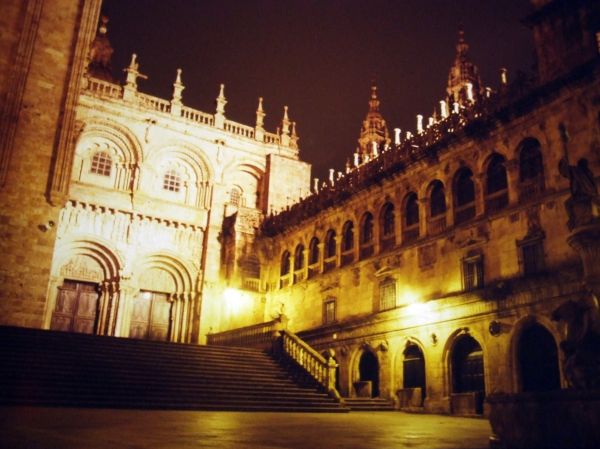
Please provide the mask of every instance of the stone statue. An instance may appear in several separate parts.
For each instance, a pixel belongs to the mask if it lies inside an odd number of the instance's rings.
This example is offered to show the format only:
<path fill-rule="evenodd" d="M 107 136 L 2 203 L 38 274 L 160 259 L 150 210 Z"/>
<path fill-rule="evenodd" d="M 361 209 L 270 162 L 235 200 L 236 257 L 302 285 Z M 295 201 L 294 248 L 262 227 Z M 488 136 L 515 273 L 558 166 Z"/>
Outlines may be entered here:
<path fill-rule="evenodd" d="M 571 195 L 565 202 L 565 206 L 569 217 L 568 226 L 571 230 L 578 226 L 589 224 L 596 218 L 600 216 L 600 197 L 592 171 L 588 168 L 588 162 L 584 157 L 578 161 L 576 166 L 569 165 L 566 158 L 562 158 L 559 163 L 559 171 L 562 176 L 569 179 Z"/>
<path fill-rule="evenodd" d="M 567 337 L 559 344 L 565 356 L 564 373 L 569 386 L 576 389 L 595 389 L 600 388 L 600 311 L 596 297 L 590 294 L 586 298 L 577 301 L 571 300 L 565 302 L 553 312 L 552 319 L 556 321 L 564 321 L 567 326 Z"/>

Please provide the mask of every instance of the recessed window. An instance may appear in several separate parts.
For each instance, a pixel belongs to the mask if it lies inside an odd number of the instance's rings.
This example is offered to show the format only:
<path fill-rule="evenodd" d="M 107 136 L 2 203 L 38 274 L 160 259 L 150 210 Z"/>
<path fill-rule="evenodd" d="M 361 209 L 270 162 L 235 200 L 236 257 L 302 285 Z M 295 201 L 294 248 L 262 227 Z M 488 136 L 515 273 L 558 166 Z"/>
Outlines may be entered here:
<path fill-rule="evenodd" d="M 396 283 L 394 279 L 388 278 L 380 282 L 379 289 L 379 309 L 380 311 L 392 309 L 396 307 Z"/>
<path fill-rule="evenodd" d="M 242 196 L 241 191 L 238 187 L 233 187 L 230 192 L 230 196 L 229 203 L 235 206 L 240 206 L 242 201 Z"/>
<path fill-rule="evenodd" d="M 92 173 L 107 177 L 111 175 L 112 159 L 108 153 L 104 151 L 97 151 L 93 156 L 91 164 L 90 171 Z"/>
<path fill-rule="evenodd" d="M 464 258 L 462 262 L 463 280 L 463 287 L 465 291 L 468 291 L 481 288 L 483 287 L 484 280 L 483 265 L 483 255 L 476 255 L 474 256 Z"/>
<path fill-rule="evenodd" d="M 179 192 L 181 187 L 181 179 L 176 170 L 170 170 L 165 173 L 163 181 L 163 189 L 169 191 L 175 192 Z"/>
<path fill-rule="evenodd" d="M 323 314 L 323 323 L 328 324 L 332 323 L 336 321 L 336 298 L 329 297 L 324 301 Z"/>
<path fill-rule="evenodd" d="M 526 276 L 533 275 L 542 272 L 544 268 L 543 236 L 535 239 L 528 239 L 518 243 L 520 250 L 523 275 Z"/>

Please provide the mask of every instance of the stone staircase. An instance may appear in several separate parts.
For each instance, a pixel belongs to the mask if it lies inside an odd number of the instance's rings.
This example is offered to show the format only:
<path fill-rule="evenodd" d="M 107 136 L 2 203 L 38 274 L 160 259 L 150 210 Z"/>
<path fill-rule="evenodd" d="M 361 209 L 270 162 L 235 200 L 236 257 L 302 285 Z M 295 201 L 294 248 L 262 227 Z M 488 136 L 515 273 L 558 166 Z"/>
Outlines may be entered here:
<path fill-rule="evenodd" d="M 264 411 L 325 412 L 348 412 L 338 402 L 318 389 L 315 383 L 282 367 L 266 353 L 257 349 L 179 344 L 0 326 L 0 405 L 33 405 L 120 408 Z"/>
<path fill-rule="evenodd" d="M 395 411 L 394 402 L 390 400 L 379 398 L 344 398 L 345 406 L 352 411 Z"/>

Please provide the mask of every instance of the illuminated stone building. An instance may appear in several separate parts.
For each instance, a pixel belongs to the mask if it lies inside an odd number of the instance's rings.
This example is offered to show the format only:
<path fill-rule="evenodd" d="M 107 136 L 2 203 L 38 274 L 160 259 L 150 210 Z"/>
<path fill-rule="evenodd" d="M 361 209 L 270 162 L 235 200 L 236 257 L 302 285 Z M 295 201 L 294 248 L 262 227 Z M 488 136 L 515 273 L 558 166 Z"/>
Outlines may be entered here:
<path fill-rule="evenodd" d="M 61 163 L 63 190 L 52 202 L 47 215 L 32 217 L 25 235 L 17 225 L 17 206 L 44 203 L 45 186 L 33 183 L 32 199 L 12 198 L 4 194 L 8 238 L 3 242 L 9 258 L 3 268 L 5 285 L 1 319 L 3 323 L 107 335 L 189 342 L 200 340 L 200 316 L 204 335 L 212 328 L 240 325 L 263 319 L 260 307 L 232 322 L 222 301 L 203 301 L 203 298 L 221 298 L 226 287 L 241 287 L 257 291 L 261 270 L 250 243 L 263 215 L 269 210 L 280 210 L 309 192 L 310 165 L 299 160 L 295 123 L 290 122 L 286 106 L 278 133 L 265 131 L 262 97 L 258 103 L 255 126 L 248 126 L 226 119 L 224 85 L 220 87 L 214 115 L 185 106 L 182 99 L 183 86 L 181 69 L 174 76 L 172 100 L 164 100 L 139 92 L 136 81 L 142 77 L 136 55 L 132 55 L 123 86 L 114 79 L 110 66 L 112 51 L 104 17 L 94 40 L 83 44 L 86 51 L 80 57 L 77 84 L 70 87 L 80 94 L 72 99 L 73 115 L 68 140 L 63 151 L 70 152 Z M 5 165 L 5 192 L 18 191 L 29 176 L 17 177 Z M 35 241 L 42 238 L 47 245 L 42 254 L 19 252 L 28 234 Z M 38 279 L 18 264 L 30 255 L 45 269 Z M 25 163 L 22 167 L 33 175 L 47 176 L 47 160 L 41 166 Z M 90 19 L 97 18 L 100 3 L 81 2 Z M 43 24 L 53 19 L 47 9 L 40 6 Z M 16 153 L 12 163 L 19 164 L 28 156 Z M 224 221 L 227 225 L 227 237 L 223 232 Z M 21 12 L 15 3 L 15 15 Z"/>
<path fill-rule="evenodd" d="M 356 150 L 344 173 L 332 173 L 328 182 L 309 195 L 310 166 L 299 160 L 296 130 L 285 109 L 279 132 L 266 132 L 261 100 L 253 127 L 226 119 L 226 96 L 222 85 L 212 114 L 183 105 L 183 73 L 176 72 L 170 101 L 139 92 L 140 62 L 133 54 L 123 85 L 112 79 L 105 22 L 96 34 L 100 1 L 9 0 L 3 26 L 14 30 L 1 39 L 2 109 L 0 136 L 0 249 L 3 255 L 0 324 L 186 342 L 204 342 L 204 336 L 260 324 L 284 314 L 289 329 L 339 364 L 337 387 L 343 396 L 379 396 L 397 400 L 400 407 L 436 412 L 482 414 L 485 393 L 559 388 L 565 385 L 557 344 L 566 333 L 550 316 L 562 301 L 584 295 L 579 257 L 569 246 L 565 205 L 570 183 L 558 172 L 559 161 L 567 155 L 571 165 L 585 157 L 592 172 L 600 173 L 598 1 L 534 0 L 535 11 L 528 19 L 536 42 L 538 77 L 509 84 L 504 70 L 497 90 L 484 87 L 461 31 L 446 91 L 433 118 L 418 116 L 416 130 L 390 135 L 374 85 Z"/>
<path fill-rule="evenodd" d="M 417 117 L 417 130 L 403 138 L 398 129 L 390 146 L 385 123 L 377 111 L 378 102 L 374 88 L 360 138 L 360 152 L 347 172 L 287 211 L 265 220 L 261 242 L 269 316 L 284 312 L 290 328 L 320 352 L 333 356 L 339 365 L 338 386 L 343 396 L 379 396 L 396 399 L 401 407 L 448 413 L 482 414 L 485 393 L 550 390 L 566 386 L 558 346 L 565 332 L 550 315 L 566 299 L 585 296 L 579 258 L 566 242 L 569 232 L 564 202 L 569 194 L 569 182 L 558 173 L 559 161 L 566 156 L 572 165 L 584 157 L 595 174 L 600 173 L 600 118 L 597 105 L 600 89 L 597 39 L 599 27 L 597 2 L 578 2 L 573 8 L 565 2 L 537 2 L 537 10 L 528 18 L 537 46 L 539 74 L 535 80 L 520 80 L 508 86 L 506 71 L 501 71 L 500 87 L 494 92 L 482 85 L 476 66 L 469 60 L 464 34 L 460 32 L 456 59 L 450 71 L 446 97 L 440 103 L 437 115 L 424 124 L 422 115 Z"/>

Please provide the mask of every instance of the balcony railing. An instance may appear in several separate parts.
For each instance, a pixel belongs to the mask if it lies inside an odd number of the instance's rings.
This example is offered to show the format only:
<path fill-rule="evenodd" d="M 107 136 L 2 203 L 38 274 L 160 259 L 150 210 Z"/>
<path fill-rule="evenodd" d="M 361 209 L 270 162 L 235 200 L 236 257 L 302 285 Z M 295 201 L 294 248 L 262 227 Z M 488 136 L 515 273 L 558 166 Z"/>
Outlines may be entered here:
<path fill-rule="evenodd" d="M 445 214 L 442 214 L 435 217 L 430 218 L 427 224 L 428 235 L 436 235 L 441 233 L 445 231 L 447 227 L 446 218 Z"/>
<path fill-rule="evenodd" d="M 256 292 L 260 291 L 260 279 L 256 278 L 244 278 L 243 281 L 243 289 L 251 291 L 256 291 Z"/>
<path fill-rule="evenodd" d="M 544 184 L 543 177 L 539 177 L 537 178 L 531 179 L 520 183 L 519 188 L 520 191 L 519 196 L 519 203 L 527 202 L 534 199 L 539 197 L 543 193 L 544 189 Z"/>
<path fill-rule="evenodd" d="M 319 264 L 317 261 L 316 263 L 310 264 L 308 267 L 308 278 L 312 278 L 318 275 L 319 273 Z"/>
<path fill-rule="evenodd" d="M 476 216 L 476 210 L 475 203 L 473 202 L 455 208 L 455 224 L 458 224 L 466 222 L 472 219 Z"/>
<path fill-rule="evenodd" d="M 406 227 L 403 231 L 402 236 L 402 240 L 403 244 L 410 243 L 416 241 L 419 237 L 419 225 L 417 222 L 417 224 Z"/>
<path fill-rule="evenodd" d="M 385 235 L 383 236 L 380 241 L 380 251 L 382 252 L 390 250 L 395 246 L 396 242 L 395 234 L 391 233 L 393 234 Z"/>
<path fill-rule="evenodd" d="M 342 252 L 341 257 L 341 265 L 344 266 L 349 264 L 353 262 L 354 260 L 354 250 L 352 247 L 352 249 Z"/>
<path fill-rule="evenodd" d="M 336 265 L 336 257 L 334 254 L 334 256 L 324 259 L 324 272 L 327 272 L 332 270 L 335 269 Z"/>
<path fill-rule="evenodd" d="M 290 285 L 291 285 L 292 277 L 293 276 L 289 273 L 280 277 L 280 288 L 284 288 Z"/>
<path fill-rule="evenodd" d="M 507 207 L 509 202 L 508 192 L 506 189 L 494 193 L 487 196 L 485 200 L 486 213 L 491 214 L 499 211 Z"/>
<path fill-rule="evenodd" d="M 302 281 L 306 280 L 306 272 L 303 267 L 302 269 L 296 270 L 294 272 L 294 283 L 302 282 Z"/>
<path fill-rule="evenodd" d="M 362 244 L 360 248 L 360 260 L 365 259 L 371 257 L 374 253 L 374 244 L 371 242 L 366 244 Z"/>

